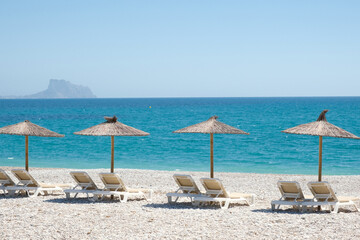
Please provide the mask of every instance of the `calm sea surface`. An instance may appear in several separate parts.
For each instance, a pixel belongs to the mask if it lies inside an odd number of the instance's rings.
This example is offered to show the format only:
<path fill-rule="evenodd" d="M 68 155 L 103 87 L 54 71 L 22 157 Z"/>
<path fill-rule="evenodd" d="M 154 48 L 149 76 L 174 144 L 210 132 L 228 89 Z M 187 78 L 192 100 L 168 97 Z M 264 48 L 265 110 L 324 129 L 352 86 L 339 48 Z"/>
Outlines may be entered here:
<path fill-rule="evenodd" d="M 79 136 L 72 133 L 105 121 L 102 117 L 116 115 L 121 122 L 150 133 L 148 137 L 115 137 L 115 167 L 120 168 L 171 170 L 209 171 L 209 134 L 174 134 L 172 131 L 206 120 L 213 115 L 219 115 L 218 120 L 250 133 L 250 135 L 215 135 L 214 142 L 215 171 L 236 172 L 317 174 L 318 158 L 318 137 L 286 134 L 280 131 L 297 125 L 314 121 L 323 109 L 329 109 L 327 116 L 328 121 L 360 137 L 360 97 L 322 98 L 216 98 L 122 99 L 18 100 L 0 100 L 0 126 L 14 124 L 27 119 L 36 124 L 66 135 L 64 138 L 51 138 L 29 137 L 29 157 L 30 167 L 99 168 L 110 168 L 110 137 Z M 323 174 L 360 174 L 360 140 L 333 138 L 324 138 L 323 149 Z M 24 136 L 0 135 L 0 166 L 24 166 Z"/>

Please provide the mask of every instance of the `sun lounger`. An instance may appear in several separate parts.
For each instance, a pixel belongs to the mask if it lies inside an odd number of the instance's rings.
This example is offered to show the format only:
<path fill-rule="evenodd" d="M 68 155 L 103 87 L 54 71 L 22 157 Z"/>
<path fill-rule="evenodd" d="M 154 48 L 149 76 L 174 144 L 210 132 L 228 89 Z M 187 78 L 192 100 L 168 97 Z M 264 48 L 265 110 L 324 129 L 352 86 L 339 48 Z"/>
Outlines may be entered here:
<path fill-rule="evenodd" d="M 65 194 L 66 194 L 66 198 L 70 199 L 70 194 L 75 194 L 73 198 L 76 198 L 79 193 L 82 194 L 86 194 L 89 199 L 89 194 L 91 194 L 96 191 L 100 190 L 99 189 L 91 178 L 88 174 L 87 172 L 81 171 L 71 171 L 70 174 L 77 184 L 76 186 L 70 189 L 68 189 L 64 190 Z"/>
<path fill-rule="evenodd" d="M 307 196 L 305 197 L 299 183 L 295 181 L 278 181 L 277 185 L 281 193 L 281 197 L 279 200 L 275 200 L 271 201 L 271 206 L 273 211 L 280 208 L 281 205 L 288 205 L 292 206 L 297 209 L 300 209 L 301 206 L 304 201 L 310 201 L 312 197 L 311 196 Z M 276 209 L 276 204 L 278 206 Z"/>
<path fill-rule="evenodd" d="M 202 178 L 200 180 L 206 191 L 205 196 L 199 197 L 194 197 L 194 204 L 201 204 L 209 202 L 219 202 L 221 209 L 227 209 L 230 203 L 243 203 L 247 205 L 251 205 L 254 204 L 255 198 L 255 194 L 232 193 L 228 193 L 225 189 L 222 183 L 219 179 L 215 178 Z"/>
<path fill-rule="evenodd" d="M 153 190 L 149 189 L 133 189 L 126 187 L 126 186 L 118 174 L 112 173 L 100 173 L 99 175 L 101 179 L 105 186 L 103 190 L 96 191 L 93 193 L 94 197 L 94 200 L 102 199 L 106 196 L 115 196 L 119 197 L 119 201 L 122 202 L 127 202 L 128 198 L 131 197 L 137 197 L 146 198 L 144 199 L 150 202 L 153 194 Z M 145 195 L 148 194 L 148 197 Z"/>
<path fill-rule="evenodd" d="M 37 196 L 41 194 L 46 195 L 50 193 L 59 192 L 63 192 L 63 188 L 73 186 L 70 184 L 54 184 L 56 185 L 40 183 L 35 180 L 30 174 L 30 173 L 25 170 L 19 169 L 15 169 L 17 170 L 11 170 L 14 175 L 19 181 L 19 183 L 14 186 L 7 187 L 7 190 L 13 191 L 12 195 L 16 194 L 17 193 L 19 194 L 23 192 L 27 193 L 28 196 Z"/>
<path fill-rule="evenodd" d="M 2 169 L 0 169 L 0 190 L 2 190 L 5 195 L 8 190 L 7 187 L 14 186 L 15 186 L 15 184 L 8 174 Z"/>
<path fill-rule="evenodd" d="M 171 192 L 166 194 L 169 203 L 175 203 L 177 202 L 179 198 L 188 198 L 193 202 L 194 197 L 198 197 L 202 196 L 202 194 L 193 179 L 190 175 L 174 174 L 173 177 L 175 181 L 179 187 L 175 192 Z M 172 199 L 175 198 L 175 200 Z"/>
<path fill-rule="evenodd" d="M 324 181 L 325 182 L 310 182 L 309 181 L 308 186 L 313 195 L 314 196 L 312 201 L 310 202 L 306 202 L 306 205 L 311 206 L 329 206 L 330 208 L 331 213 L 338 213 L 339 207 L 346 206 L 354 207 L 355 210 L 358 211 L 358 208 L 356 204 L 360 204 L 360 198 L 352 197 L 346 197 L 336 196 L 335 192 L 334 192 L 329 183 Z"/>

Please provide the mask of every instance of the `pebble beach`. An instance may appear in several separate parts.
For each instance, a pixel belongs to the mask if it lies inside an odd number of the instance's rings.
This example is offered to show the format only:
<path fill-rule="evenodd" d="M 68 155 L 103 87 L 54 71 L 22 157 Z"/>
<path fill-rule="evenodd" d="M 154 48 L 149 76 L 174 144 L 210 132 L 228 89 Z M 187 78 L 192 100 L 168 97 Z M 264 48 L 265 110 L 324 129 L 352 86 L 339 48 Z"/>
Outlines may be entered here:
<path fill-rule="evenodd" d="M 220 178 L 229 192 L 256 193 L 256 203 L 252 206 L 231 205 L 229 209 L 223 210 L 215 206 L 196 207 L 185 201 L 170 205 L 167 201 L 166 193 L 177 190 L 177 186 L 171 175 L 179 172 L 147 170 L 116 169 L 115 172 L 119 174 L 128 186 L 134 188 L 150 188 L 154 190 L 154 195 L 151 203 L 144 200 L 129 200 L 126 204 L 110 199 L 97 202 L 90 201 L 84 196 L 74 199 L 67 200 L 64 194 L 33 197 L 6 197 L 0 194 L 0 239 L 117 239 L 121 238 L 130 239 L 233 239 L 237 238 L 254 239 L 360 239 L 360 213 L 349 209 L 343 209 L 337 214 L 331 214 L 326 212 L 316 213 L 300 213 L 285 207 L 275 213 L 271 211 L 270 202 L 281 197 L 276 185 L 279 180 L 299 181 L 305 195 L 312 195 L 306 186 L 307 182 L 316 180 L 316 176 L 302 175 L 289 175 L 238 173 L 215 173 L 215 177 Z M 325 176 L 323 180 L 330 182 L 337 195 L 346 196 L 360 196 L 360 175 L 351 176 Z M 54 183 L 74 183 L 69 173 L 72 169 L 49 169 L 33 168 L 29 171 L 39 182 Z M 97 174 L 101 172 L 108 172 L 107 168 L 86 170 L 99 187 L 103 186 Z M 203 189 L 199 181 L 200 177 L 208 177 L 208 172 L 180 172 L 191 175 L 202 190 Z M 11 167 L 1 167 L 11 175 Z"/>

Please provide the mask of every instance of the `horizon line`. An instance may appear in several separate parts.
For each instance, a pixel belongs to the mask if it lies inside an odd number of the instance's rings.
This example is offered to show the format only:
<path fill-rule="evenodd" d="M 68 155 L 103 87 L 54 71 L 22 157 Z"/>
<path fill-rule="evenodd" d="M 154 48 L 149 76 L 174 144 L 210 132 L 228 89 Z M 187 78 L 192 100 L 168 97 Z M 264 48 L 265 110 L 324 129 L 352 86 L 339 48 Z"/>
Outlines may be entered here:
<path fill-rule="evenodd" d="M 105 97 L 85 98 L 21 98 L 17 97 L 13 98 L 1 97 L 0 95 L 0 100 L 63 100 L 70 99 L 68 100 L 83 99 L 186 99 L 195 98 L 199 99 L 212 98 L 356 98 L 360 97 L 360 96 L 256 96 L 236 97 L 232 97 L 234 96 L 228 97 L 208 97 L 210 96 L 204 97 Z"/>

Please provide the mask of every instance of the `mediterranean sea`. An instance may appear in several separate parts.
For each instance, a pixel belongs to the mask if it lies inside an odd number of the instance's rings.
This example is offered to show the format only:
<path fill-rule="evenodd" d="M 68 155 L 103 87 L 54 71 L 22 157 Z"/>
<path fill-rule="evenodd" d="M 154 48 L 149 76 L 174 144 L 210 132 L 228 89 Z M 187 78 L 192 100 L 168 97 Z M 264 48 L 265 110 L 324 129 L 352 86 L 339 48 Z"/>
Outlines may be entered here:
<path fill-rule="evenodd" d="M 289 98 L 160 98 L 116 99 L 10 99 L 0 99 L 0 127 L 27 120 L 61 134 L 65 134 L 64 138 L 29 137 L 29 167 L 76 168 L 80 169 L 101 168 L 110 168 L 110 159 L 111 141 L 110 137 L 73 135 L 73 133 L 105 121 L 103 117 L 116 115 L 120 122 L 150 133 L 147 137 L 115 137 L 115 168 L 122 168 L 188 171 L 209 171 L 210 142 L 208 134 L 176 134 L 172 131 L 207 120 L 210 116 L 217 115 L 220 121 L 250 133 L 250 135 L 235 135 L 219 134 L 214 136 L 214 160 L 215 172 L 235 172 L 301 174 L 317 174 L 318 166 L 318 137 L 286 134 L 280 131 L 297 125 L 315 121 L 323 109 L 330 109 L 326 116 L 329 122 L 360 137 L 360 97 L 293 97 Z M 360 174 L 360 140 L 323 137 L 323 174 L 338 175 Z M 11 166 L 24 167 L 25 155 L 24 147 L 25 141 L 23 136 L 0 135 L 0 166 Z"/>

